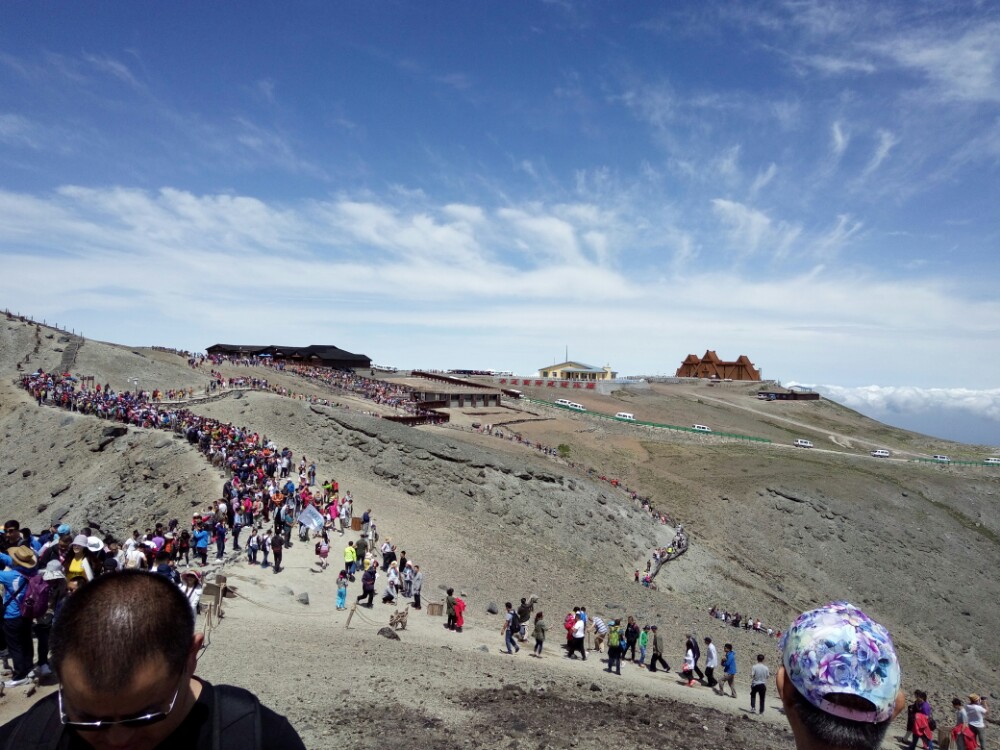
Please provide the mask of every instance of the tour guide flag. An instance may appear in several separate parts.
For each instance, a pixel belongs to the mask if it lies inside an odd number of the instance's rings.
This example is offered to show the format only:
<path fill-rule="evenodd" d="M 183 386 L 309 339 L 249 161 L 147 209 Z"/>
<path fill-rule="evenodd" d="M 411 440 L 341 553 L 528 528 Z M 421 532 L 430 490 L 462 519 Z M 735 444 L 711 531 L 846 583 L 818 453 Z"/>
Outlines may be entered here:
<path fill-rule="evenodd" d="M 324 520 L 321 514 L 312 506 L 308 506 L 300 512 L 297 520 L 311 529 L 317 532 L 321 531 L 324 525 Z"/>

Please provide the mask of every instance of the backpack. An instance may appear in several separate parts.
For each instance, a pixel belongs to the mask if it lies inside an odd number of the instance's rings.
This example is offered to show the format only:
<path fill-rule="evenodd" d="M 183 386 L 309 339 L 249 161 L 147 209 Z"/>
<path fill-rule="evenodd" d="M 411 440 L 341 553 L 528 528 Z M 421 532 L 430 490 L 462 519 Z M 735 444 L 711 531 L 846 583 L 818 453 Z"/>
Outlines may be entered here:
<path fill-rule="evenodd" d="M 34 621 L 44 616 L 48 609 L 49 595 L 49 583 L 42 578 L 41 574 L 36 574 L 32 576 L 22 576 L 25 582 L 19 589 L 6 599 L 4 608 L 6 612 L 6 606 L 12 598 L 17 600 L 21 617 Z"/>
<path fill-rule="evenodd" d="M 263 746 L 263 733 L 261 725 L 261 705 L 258 699 L 248 691 L 228 685 L 215 685 L 215 709 L 213 713 L 211 730 L 212 750 L 260 750 Z M 23 715 L 12 730 L 4 746 L 5 750 L 60 750 L 70 747 L 71 732 L 62 726 L 57 700 L 46 698 L 37 703 Z"/>
<path fill-rule="evenodd" d="M 610 630 L 608 643 L 611 648 L 616 648 L 620 646 L 620 631 L 616 626 Z"/>

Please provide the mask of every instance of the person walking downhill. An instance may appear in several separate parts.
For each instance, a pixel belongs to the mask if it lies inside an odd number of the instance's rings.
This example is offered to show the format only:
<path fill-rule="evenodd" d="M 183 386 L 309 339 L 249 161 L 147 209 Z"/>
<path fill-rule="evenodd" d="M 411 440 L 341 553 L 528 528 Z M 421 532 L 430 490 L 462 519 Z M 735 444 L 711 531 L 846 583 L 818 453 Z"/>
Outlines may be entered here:
<path fill-rule="evenodd" d="M 687 647 L 692 651 L 694 661 L 693 664 L 693 672 L 698 681 L 704 682 L 705 676 L 699 666 L 699 662 L 701 654 L 698 638 L 696 633 L 692 632 L 688 637 Z"/>
<path fill-rule="evenodd" d="M 456 626 L 456 618 L 454 589 L 449 587 L 446 591 L 446 610 L 447 620 L 443 627 L 449 630 L 454 630 Z"/>
<path fill-rule="evenodd" d="M 645 668 L 646 651 L 648 646 L 648 642 L 650 629 L 650 625 L 644 625 L 639 634 L 638 643 L 640 655 L 637 663 L 641 667 Z"/>
<path fill-rule="evenodd" d="M 610 673 L 614 667 L 617 675 L 621 676 L 622 638 L 622 631 L 620 626 L 617 621 L 611 620 L 608 625 L 608 634 L 607 638 L 608 648 L 608 665 L 606 671 Z"/>
<path fill-rule="evenodd" d="M 369 608 L 373 608 L 373 599 L 375 592 L 375 583 L 376 579 L 377 563 L 373 562 L 371 566 L 362 574 L 362 593 L 357 597 L 356 601 L 362 606 Z M 367 603 L 362 602 L 367 598 Z"/>
<path fill-rule="evenodd" d="M 704 637 L 707 652 L 705 673 L 707 686 L 714 689 L 718 682 L 715 678 L 714 672 L 718 665 L 718 658 L 717 649 L 710 637 Z"/>
<path fill-rule="evenodd" d="M 969 719 L 969 726 L 976 737 L 980 750 L 984 750 L 985 746 L 985 717 L 988 712 L 985 699 L 978 694 L 973 693 L 968 696 L 968 702 L 966 709 Z"/>
<path fill-rule="evenodd" d="M 718 695 L 724 695 L 724 686 L 728 685 L 731 692 L 731 697 L 736 698 L 737 696 L 734 685 L 734 679 L 737 672 L 735 652 L 731 644 L 727 643 L 724 646 L 724 651 L 723 664 L 724 676 L 719 685 Z"/>
<path fill-rule="evenodd" d="M 423 584 L 423 575 L 418 564 L 413 564 L 413 577 L 411 583 L 411 592 L 414 602 L 412 606 L 414 609 L 421 610 L 421 592 Z"/>
<path fill-rule="evenodd" d="M 751 674 L 751 688 L 750 703 L 751 713 L 755 710 L 756 699 L 759 695 L 760 704 L 759 713 L 763 714 L 765 710 L 765 701 L 767 686 L 770 676 L 769 669 L 764 663 L 765 658 L 764 654 L 758 654 L 756 658 L 757 663 L 752 667 Z"/>
<path fill-rule="evenodd" d="M 330 550 L 329 538 L 327 532 L 323 531 L 321 539 L 317 541 L 315 548 L 315 552 L 319 559 L 319 566 L 321 571 L 326 570 L 329 565 L 328 559 Z"/>
<path fill-rule="evenodd" d="M 284 541 L 282 534 L 276 531 L 270 540 L 271 548 L 274 558 L 273 571 L 276 575 L 281 569 L 283 555 Z"/>
<path fill-rule="evenodd" d="M 649 671 L 653 672 L 657 671 L 656 667 L 657 663 L 661 664 L 666 672 L 670 672 L 670 667 L 663 657 L 663 644 L 662 639 L 658 631 L 658 625 L 651 625 L 652 637 L 652 653 L 649 667 Z"/>
<path fill-rule="evenodd" d="M 543 616 L 543 612 L 539 611 L 535 616 L 533 630 L 533 635 L 535 642 L 533 653 L 531 655 L 537 658 L 541 658 L 547 627 Z"/>
<path fill-rule="evenodd" d="M 685 645 L 685 654 L 683 660 L 681 675 L 687 686 L 692 688 L 696 683 L 694 676 L 694 664 L 695 664 L 693 651 L 691 647 L 691 639 L 688 638 Z"/>
<path fill-rule="evenodd" d="M 346 600 L 348 588 L 347 574 L 343 570 L 339 572 L 337 583 L 337 589 L 336 610 L 342 610 L 346 609 Z"/>
<path fill-rule="evenodd" d="M 516 612 L 514 610 L 511 602 L 505 602 L 505 617 L 501 632 L 505 638 L 506 651 L 501 650 L 501 653 L 505 653 L 511 655 L 518 653 L 520 649 L 514 638 L 514 634 L 519 632 L 520 627 Z"/>

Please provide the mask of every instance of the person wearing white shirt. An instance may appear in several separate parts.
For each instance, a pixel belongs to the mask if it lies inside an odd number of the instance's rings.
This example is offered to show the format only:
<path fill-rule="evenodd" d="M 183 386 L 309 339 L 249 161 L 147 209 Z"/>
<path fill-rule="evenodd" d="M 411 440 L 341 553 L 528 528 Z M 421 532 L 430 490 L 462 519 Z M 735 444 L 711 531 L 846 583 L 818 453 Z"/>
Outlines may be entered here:
<path fill-rule="evenodd" d="M 714 688 L 718 683 L 714 676 L 715 669 L 718 665 L 718 658 L 717 649 L 710 637 L 705 637 L 704 641 L 707 653 L 705 675 L 707 680 L 707 684 L 710 688 Z"/>

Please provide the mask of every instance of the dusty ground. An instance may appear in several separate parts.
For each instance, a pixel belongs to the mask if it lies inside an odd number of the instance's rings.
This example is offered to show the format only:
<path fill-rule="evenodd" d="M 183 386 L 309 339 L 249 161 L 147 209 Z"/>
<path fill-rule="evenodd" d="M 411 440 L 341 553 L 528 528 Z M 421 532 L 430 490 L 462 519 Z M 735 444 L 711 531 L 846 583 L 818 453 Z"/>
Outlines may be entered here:
<path fill-rule="evenodd" d="M 450 426 L 409 429 L 363 415 L 370 405 L 267 371 L 296 392 L 322 394 L 341 405 L 332 409 L 263 394 L 228 397 L 196 409 L 261 431 L 318 463 L 320 477 L 334 476 L 427 573 L 425 599 L 440 599 L 447 584 L 465 592 L 470 605 L 465 633 L 446 632 L 441 619 L 415 611 L 399 643 L 376 636 L 392 607 L 379 605 L 351 621 L 333 608 L 334 574 L 315 570 L 310 549 L 293 548 L 279 576 L 233 559 L 224 570 L 244 598 L 231 599 L 200 666 L 206 678 L 248 686 L 291 717 L 311 748 L 346 740 L 365 748 L 399 740 L 424 746 L 513 747 L 792 747 L 782 716 L 771 706 L 762 718 L 747 714 L 749 665 L 759 650 L 775 665 L 774 640 L 722 627 L 705 615 L 713 602 L 784 628 L 799 611 L 831 598 L 850 598 L 891 628 L 900 650 L 907 691 L 923 686 L 941 710 L 952 694 L 993 693 L 1000 656 L 991 631 L 1000 591 L 993 572 L 998 558 L 1000 472 L 986 468 L 934 466 L 869 458 L 871 446 L 920 455 L 943 452 L 954 458 L 984 456 L 980 448 L 946 443 L 888 428 L 832 403 L 758 403 L 750 389 L 664 386 L 603 396 L 577 394 L 573 397 L 600 412 L 633 411 L 638 418 L 767 437 L 771 446 L 645 429 L 532 404 L 455 412 Z M 223 480 L 187 444 L 161 432 L 133 430 L 102 448 L 104 422 L 36 406 L 13 384 L 15 362 L 30 354 L 29 368 L 58 366 L 64 342 L 44 328 L 35 354 L 35 328 L 2 320 L 0 327 L 0 425 L 7 449 L 0 460 L 0 509 L 38 529 L 57 516 L 78 526 L 89 520 L 119 534 L 156 520 L 184 517 L 216 496 Z M 576 603 L 609 618 L 629 613 L 665 629 L 671 664 L 678 663 L 687 631 L 734 642 L 741 663 L 737 702 L 627 665 L 621 678 L 602 672 L 598 661 L 573 662 L 557 657 L 559 620 Z M 123 389 L 137 376 L 143 388 L 204 387 L 208 377 L 175 355 L 87 341 L 73 369 Z M 670 536 L 608 484 L 587 479 L 587 466 L 619 478 L 686 523 L 693 549 L 663 571 L 658 592 L 631 583 L 632 569 L 644 566 L 650 547 Z M 500 622 L 485 606 L 537 593 L 554 633 L 545 660 L 500 655 Z M 500 423 L 514 419 L 524 437 L 570 450 L 565 461 L 470 429 L 471 422 Z M 16 689 L 0 700 L 0 720 L 22 710 L 30 699 Z M 813 452 L 788 446 L 797 436 L 814 440 Z M 294 598 L 308 592 L 309 606 Z"/>

